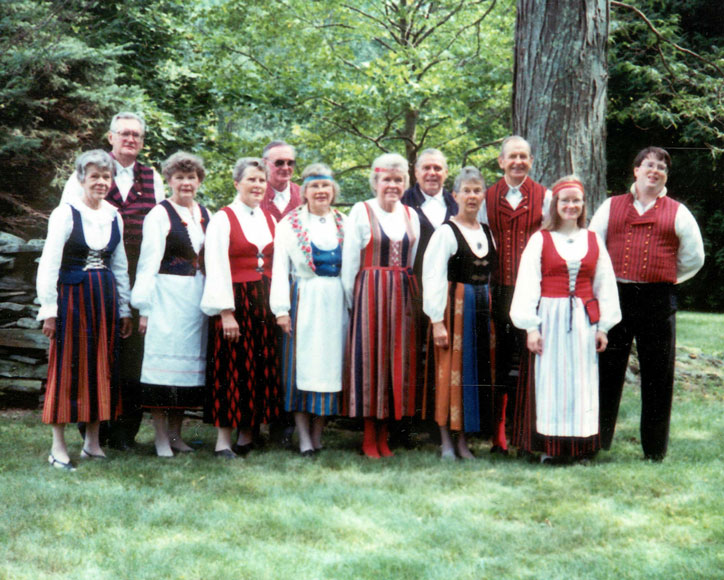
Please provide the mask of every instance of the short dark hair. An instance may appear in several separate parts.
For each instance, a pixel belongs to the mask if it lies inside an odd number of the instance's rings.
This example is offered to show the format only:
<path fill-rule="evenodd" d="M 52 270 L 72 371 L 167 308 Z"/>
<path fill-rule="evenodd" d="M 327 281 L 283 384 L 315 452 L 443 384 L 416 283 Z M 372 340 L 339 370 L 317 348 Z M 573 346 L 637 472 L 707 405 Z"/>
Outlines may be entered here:
<path fill-rule="evenodd" d="M 652 154 L 657 159 L 664 162 L 667 167 L 667 172 L 671 167 L 671 158 L 668 152 L 662 148 L 654 146 L 649 146 L 640 151 L 636 156 L 633 164 L 635 168 L 641 166 L 645 158 Z"/>

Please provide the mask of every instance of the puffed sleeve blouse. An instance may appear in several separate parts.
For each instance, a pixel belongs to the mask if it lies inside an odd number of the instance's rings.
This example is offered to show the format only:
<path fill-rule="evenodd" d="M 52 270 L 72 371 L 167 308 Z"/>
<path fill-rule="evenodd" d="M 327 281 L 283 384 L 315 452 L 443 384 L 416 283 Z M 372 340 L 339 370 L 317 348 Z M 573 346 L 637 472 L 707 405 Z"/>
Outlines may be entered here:
<path fill-rule="evenodd" d="M 371 226 L 364 202 L 358 202 L 353 207 L 349 215 L 345 231 L 341 274 L 347 307 L 351 308 L 353 297 L 355 280 L 360 268 L 360 253 L 367 245 L 371 238 Z M 381 208 L 375 197 L 367 202 L 379 221 L 381 227 L 391 241 L 399 241 L 403 239 L 406 232 L 406 222 L 404 212 L 408 210 L 415 240 L 410 249 L 410 263 L 414 263 L 420 235 L 419 219 L 416 212 L 400 203 L 396 203 L 392 212 L 388 212 Z"/>
<path fill-rule="evenodd" d="M 42 320 L 57 317 L 57 301 L 58 297 L 57 286 L 64 248 L 73 230 L 73 221 L 71 205 L 79 211 L 85 240 L 88 246 L 94 250 L 101 250 L 106 247 L 111 237 L 113 220 L 117 218 L 121 236 L 123 236 L 123 222 L 121 216 L 111 204 L 102 201 L 99 209 L 92 209 L 79 200 L 62 204 L 53 210 L 49 219 L 48 232 L 39 264 L 36 285 L 40 307 L 37 319 Z M 119 304 L 119 313 L 122 318 L 130 317 L 130 288 L 127 259 L 123 243 L 118 243 L 111 257 L 110 268 L 115 277 Z"/>
<path fill-rule="evenodd" d="M 235 310 L 232 278 L 229 257 L 230 231 L 230 224 L 226 211 L 219 211 L 211 218 L 206 232 L 205 251 L 206 281 L 201 303 L 201 310 L 209 316 L 215 316 L 226 310 Z M 268 226 L 266 218 L 260 207 L 252 208 L 243 203 L 238 195 L 230 207 L 239 221 L 242 230 L 246 239 L 251 243 L 262 249 L 272 241 L 272 234 Z"/>
<path fill-rule="evenodd" d="M 543 236 L 539 231 L 531 236 L 523 252 L 510 311 L 511 320 L 516 327 L 529 332 L 540 328 L 541 319 L 536 312 L 541 295 L 541 259 L 543 244 Z M 597 330 L 607 332 L 621 320 L 621 313 L 615 276 L 611 261 L 603 241 L 596 235 L 599 248 L 599 254 L 593 281 L 593 293 L 599 302 L 600 316 Z M 551 232 L 554 245 L 560 256 L 566 261 L 582 260 L 588 250 L 588 230 L 582 228 L 572 238 L 559 232 Z"/>

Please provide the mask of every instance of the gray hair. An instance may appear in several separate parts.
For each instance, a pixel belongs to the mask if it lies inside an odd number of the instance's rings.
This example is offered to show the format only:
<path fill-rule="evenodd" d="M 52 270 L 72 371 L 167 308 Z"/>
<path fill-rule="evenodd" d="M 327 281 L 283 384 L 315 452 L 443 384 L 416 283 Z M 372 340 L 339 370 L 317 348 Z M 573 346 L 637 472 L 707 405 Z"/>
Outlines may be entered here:
<path fill-rule="evenodd" d="M 420 152 L 417 158 L 415 165 L 415 169 L 419 169 L 421 165 L 421 161 L 423 157 L 428 156 L 440 156 L 442 159 L 444 168 L 447 170 L 448 169 L 446 156 L 438 149 L 432 148 L 428 148 Z"/>
<path fill-rule="evenodd" d="M 471 182 L 480 183 L 485 191 L 486 187 L 485 181 L 480 171 L 476 167 L 470 166 L 466 166 L 461 169 L 454 182 L 453 187 L 453 192 L 458 193 L 464 183 Z"/>
<path fill-rule="evenodd" d="M 129 119 L 136 120 L 141 126 L 141 131 L 143 135 L 145 135 L 146 129 L 146 124 L 143 118 L 138 114 L 131 112 L 118 112 L 112 119 L 110 125 L 110 131 L 116 134 L 118 126 L 118 120 L 123 119 Z"/>
<path fill-rule="evenodd" d="M 75 169 L 77 176 L 79 182 L 84 182 L 86 175 L 86 170 L 89 165 L 94 165 L 100 169 L 106 169 L 110 170 L 111 174 L 115 175 L 115 166 L 112 157 L 105 151 L 101 149 L 96 149 L 81 153 L 77 158 L 75 164 Z"/>
<path fill-rule="evenodd" d="M 178 151 L 165 160 L 162 165 L 162 173 L 167 182 L 176 172 L 195 172 L 201 182 L 204 180 L 206 172 L 204 166 L 203 161 L 200 157 L 184 151 Z"/>
<path fill-rule="evenodd" d="M 386 153 L 377 157 L 372 164 L 369 179 L 370 185 L 373 193 L 376 193 L 376 187 L 379 171 L 398 171 L 403 173 L 404 177 L 404 186 L 406 190 L 409 186 L 409 166 L 408 162 L 402 155 L 395 153 Z"/>
<path fill-rule="evenodd" d="M 292 150 L 295 157 L 296 157 L 296 151 L 294 147 L 286 142 L 282 140 L 276 140 L 272 141 L 264 147 L 262 154 L 262 158 L 267 159 L 269 151 L 274 148 L 279 147 L 290 147 Z"/>
<path fill-rule="evenodd" d="M 501 146 L 499 157 L 504 157 L 506 147 L 510 142 L 514 141 L 518 141 L 523 142 L 527 147 L 529 152 L 532 156 L 532 150 L 530 144 L 524 137 L 517 135 L 511 135 L 503 139 Z"/>
<path fill-rule="evenodd" d="M 334 179 L 332 170 L 326 164 L 320 163 L 314 163 L 307 166 L 303 171 L 301 176 L 303 181 L 300 187 L 300 195 L 306 203 L 305 195 L 306 189 L 309 182 L 305 179 L 310 176 L 328 176 L 332 182 L 334 195 L 332 201 L 333 204 L 340 190 L 339 184 Z"/>
<path fill-rule="evenodd" d="M 243 178 L 246 171 L 249 167 L 254 167 L 264 172 L 266 178 L 268 179 L 268 169 L 261 158 L 253 157 L 246 157 L 238 159 L 233 169 L 233 178 L 234 182 L 239 182 Z"/>

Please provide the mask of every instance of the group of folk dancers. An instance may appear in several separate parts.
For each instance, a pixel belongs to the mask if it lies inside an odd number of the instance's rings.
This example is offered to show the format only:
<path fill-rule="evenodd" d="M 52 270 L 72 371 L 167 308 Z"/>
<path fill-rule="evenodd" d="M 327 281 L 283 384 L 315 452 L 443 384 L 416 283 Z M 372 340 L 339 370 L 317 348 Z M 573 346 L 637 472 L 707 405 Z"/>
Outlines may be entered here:
<path fill-rule="evenodd" d="M 156 454 L 166 457 L 192 450 L 180 433 L 185 410 L 204 409 L 204 420 L 218 428 L 214 454 L 231 461 L 247 454 L 256 444 L 260 425 L 293 416 L 303 457 L 320 451 L 325 418 L 340 415 L 364 420 L 362 451 L 368 458 L 390 457 L 389 430 L 408 417 L 432 417 L 439 428 L 443 458 L 473 458 L 466 436 L 474 432 L 492 438 L 491 452 L 508 453 L 505 419 L 508 395 L 515 394 L 511 444 L 540 461 L 586 460 L 611 444 L 631 340 L 637 338 L 642 376 L 642 443 L 646 457 L 660 461 L 666 452 L 673 385 L 674 285 L 694 275 L 704 262 L 701 237 L 689 210 L 665 196 L 670 157 L 659 148 L 644 149 L 635 162 L 632 192 L 606 200 L 586 230 L 585 191 L 578 177 L 566 176 L 547 189 L 528 178 L 532 159 L 529 143 L 517 135 L 504 140 L 499 159 L 504 178 L 488 189 L 478 169 L 465 166 L 457 177 L 451 194 L 442 187 L 448 171 L 445 158 L 437 149 L 421 152 L 415 170 L 417 184 L 409 189 L 408 163 L 400 154 L 383 154 L 372 163 L 369 179 L 374 198 L 355 204 L 347 217 L 332 206 L 340 190 L 329 167 L 317 162 L 304 169 L 300 188 L 289 182 L 285 193 L 267 186 L 270 172 L 293 174 L 294 150 L 284 142 L 271 142 L 261 158 L 240 158 L 233 169 L 235 200 L 214 215 L 194 200 L 206 173 L 200 158 L 184 152 L 173 154 L 161 167 L 172 196 L 159 196 L 155 172 L 133 161 L 123 197 L 124 147 L 137 155 L 145 127 L 135 114 L 118 114 L 110 125 L 111 156 L 100 149 L 81 154 L 76 163 L 77 194 L 67 194 L 51 215 L 37 282 L 43 332 L 52 340 L 43 419 L 54 431 L 49 463 L 60 469 L 75 470 L 63 436 L 66 423 L 85 424 L 81 459 L 103 459 L 101 422 L 116 421 L 125 413 L 122 360 L 124 344 L 134 332 L 145 337 L 139 383 L 141 406 L 153 415 Z"/>

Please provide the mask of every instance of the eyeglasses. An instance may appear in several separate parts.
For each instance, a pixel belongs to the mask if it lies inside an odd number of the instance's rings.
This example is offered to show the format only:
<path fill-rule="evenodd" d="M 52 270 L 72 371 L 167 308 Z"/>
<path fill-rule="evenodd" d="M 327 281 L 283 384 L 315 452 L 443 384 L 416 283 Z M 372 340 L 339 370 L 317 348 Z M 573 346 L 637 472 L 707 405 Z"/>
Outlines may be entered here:
<path fill-rule="evenodd" d="M 654 169 L 666 173 L 668 172 L 668 168 L 666 164 L 662 163 L 657 163 L 650 161 L 648 161 L 641 164 L 644 169 L 650 170 Z"/>
<path fill-rule="evenodd" d="M 293 160 L 278 159 L 274 161 L 274 166 L 277 167 L 282 167 L 286 165 L 289 167 L 294 167 L 296 162 Z"/>
<path fill-rule="evenodd" d="M 120 132 L 114 131 L 114 133 L 120 136 L 125 139 L 133 138 L 140 141 L 144 138 L 144 134 L 138 132 L 132 131 L 124 131 Z"/>

